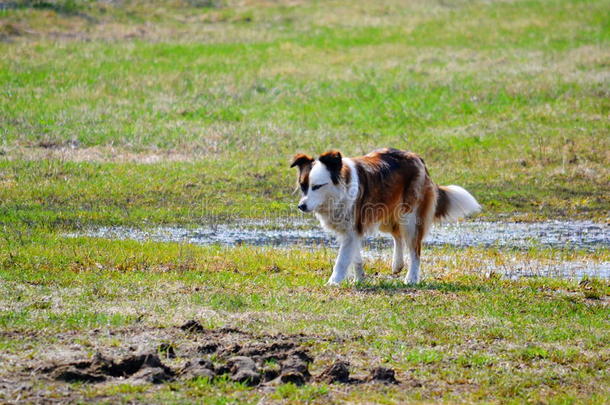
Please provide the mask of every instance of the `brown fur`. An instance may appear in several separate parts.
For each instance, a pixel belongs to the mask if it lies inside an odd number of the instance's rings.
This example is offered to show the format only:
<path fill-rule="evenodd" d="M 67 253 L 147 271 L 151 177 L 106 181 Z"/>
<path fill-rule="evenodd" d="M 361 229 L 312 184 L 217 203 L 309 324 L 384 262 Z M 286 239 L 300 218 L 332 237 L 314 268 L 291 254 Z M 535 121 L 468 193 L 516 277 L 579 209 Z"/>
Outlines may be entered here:
<path fill-rule="evenodd" d="M 340 152 L 336 150 L 331 150 L 321 154 L 318 160 L 326 166 L 330 173 L 332 182 L 335 184 L 339 184 L 340 175 L 343 168 L 342 156 Z"/>
<path fill-rule="evenodd" d="M 351 171 L 347 165 L 342 165 L 340 172 L 340 178 L 343 183 L 343 184 L 348 185 L 350 184 L 351 178 Z"/>
<path fill-rule="evenodd" d="M 311 156 L 304 154 L 296 154 L 294 157 L 290 167 L 298 166 L 299 170 L 297 181 L 298 181 L 300 187 L 304 194 L 306 194 L 308 189 L 309 181 L 309 174 L 311 170 L 314 160 Z"/>
<path fill-rule="evenodd" d="M 448 213 L 449 199 L 445 187 L 439 185 L 437 192 L 438 196 L 437 201 L 435 213 L 435 218 L 439 219 L 444 217 Z"/>
<path fill-rule="evenodd" d="M 427 176 L 426 183 L 423 190 L 423 196 L 418 207 L 416 229 L 416 236 L 411 239 L 412 246 L 416 251 L 417 256 L 419 257 L 421 252 L 421 247 L 423 239 L 427 233 L 431 224 L 432 214 L 433 216 L 437 200 L 436 185 Z"/>
<path fill-rule="evenodd" d="M 430 196 L 427 191 L 432 183 L 426 171 L 422 160 L 414 153 L 391 149 L 381 149 L 361 157 L 353 158 L 358 172 L 360 193 L 357 202 L 355 214 L 356 218 L 356 230 L 360 235 L 376 224 L 380 224 L 380 230 L 391 233 L 399 233 L 401 216 L 412 211 L 413 207 L 420 205 L 424 202 L 430 205 Z M 425 212 L 430 208 L 426 207 Z M 432 198 L 431 203 L 435 203 Z"/>

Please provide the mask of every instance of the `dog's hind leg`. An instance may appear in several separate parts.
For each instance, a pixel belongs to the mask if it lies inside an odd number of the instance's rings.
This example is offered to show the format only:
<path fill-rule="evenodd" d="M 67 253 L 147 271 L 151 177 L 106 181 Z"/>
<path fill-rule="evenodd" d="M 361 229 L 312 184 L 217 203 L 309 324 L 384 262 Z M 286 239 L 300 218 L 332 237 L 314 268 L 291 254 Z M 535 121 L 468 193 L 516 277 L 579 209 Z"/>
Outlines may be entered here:
<path fill-rule="evenodd" d="M 410 260 L 410 265 L 408 273 L 405 279 L 405 284 L 414 284 L 418 283 L 419 279 L 420 261 L 422 233 L 423 230 L 417 215 L 412 212 L 404 217 L 405 223 L 406 243 L 409 250 Z"/>
<path fill-rule="evenodd" d="M 419 282 L 420 278 L 420 262 L 422 242 L 432 224 L 435 207 L 436 195 L 434 188 L 428 187 L 425 191 L 425 193 L 421 202 L 414 213 L 407 215 L 408 219 L 407 226 L 407 243 L 410 255 L 410 269 L 405 279 L 405 283 L 410 284 L 415 284 Z"/>
<path fill-rule="evenodd" d="M 410 266 L 409 271 L 405 279 L 405 284 L 416 284 L 419 282 L 420 264 L 421 244 L 421 240 L 418 238 L 413 238 L 416 240 L 411 240 L 409 248 L 410 260 Z"/>
<path fill-rule="evenodd" d="M 355 255 L 356 250 L 360 248 L 360 237 L 354 232 L 342 236 L 338 256 L 335 263 L 332 274 L 326 285 L 336 285 L 345 279 L 349 265 L 351 265 Z"/>
<path fill-rule="evenodd" d="M 403 233 L 399 224 L 392 233 L 394 243 L 394 247 L 392 263 L 392 274 L 399 274 L 404 266 L 404 244 Z"/>
<path fill-rule="evenodd" d="M 363 260 L 361 254 L 361 244 L 359 240 L 354 254 L 353 265 L 353 280 L 356 282 L 362 281 L 364 279 Z"/>

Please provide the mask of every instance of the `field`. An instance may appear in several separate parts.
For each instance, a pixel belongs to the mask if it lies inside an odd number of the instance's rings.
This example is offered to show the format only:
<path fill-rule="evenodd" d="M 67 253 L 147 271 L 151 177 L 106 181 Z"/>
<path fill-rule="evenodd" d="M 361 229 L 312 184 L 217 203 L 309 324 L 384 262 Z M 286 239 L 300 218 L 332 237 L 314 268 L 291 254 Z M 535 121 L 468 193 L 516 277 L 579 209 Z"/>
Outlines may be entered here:
<path fill-rule="evenodd" d="M 385 145 L 419 152 L 437 184 L 460 184 L 474 194 L 485 209 L 477 218 L 488 221 L 610 221 L 610 2 L 603 0 L 428 1 L 170 0 L 142 1 L 20 0 L 0 3 L 0 402 L 283 403 L 377 402 L 382 403 L 610 403 L 610 285 L 607 279 L 508 278 L 482 269 L 481 262 L 495 262 L 502 268 L 578 262 L 597 264 L 610 262 L 609 245 L 587 248 L 536 246 L 530 248 L 429 246 L 424 250 L 422 284 L 409 288 L 390 276 L 389 256 L 365 261 L 366 282 L 334 288 L 323 287 L 336 253 L 333 248 L 231 246 L 103 239 L 84 236 L 82 232 L 102 226 L 190 228 L 242 220 L 297 221 L 295 174 L 288 166 L 294 152 L 317 154 L 334 147 L 351 157 Z M 252 380 L 237 381 L 229 357 L 258 349 L 258 367 L 287 381 L 248 385 Z M 163 365 L 115 370 L 135 353 L 147 353 Z M 184 364 L 201 359 L 213 361 L 217 376 L 198 374 Z M 394 370 L 397 383 L 368 376 L 376 366 Z M 283 366 L 297 358 L 309 368 L 287 378 Z M 344 377 L 339 361 L 348 361 L 352 380 Z"/>

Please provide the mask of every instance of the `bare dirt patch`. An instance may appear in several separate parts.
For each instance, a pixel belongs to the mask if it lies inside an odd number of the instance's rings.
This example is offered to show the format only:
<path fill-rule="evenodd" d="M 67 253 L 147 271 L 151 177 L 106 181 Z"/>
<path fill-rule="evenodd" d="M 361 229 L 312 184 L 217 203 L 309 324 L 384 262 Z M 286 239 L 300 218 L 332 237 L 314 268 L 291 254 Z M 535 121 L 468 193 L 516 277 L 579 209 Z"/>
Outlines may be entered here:
<path fill-rule="evenodd" d="M 269 335 L 255 336 L 235 328 L 205 329 L 199 322 L 191 320 L 178 328 L 186 333 L 185 340 L 175 337 L 175 341 L 142 349 L 137 353 L 120 356 L 104 353 L 103 347 L 90 359 L 79 359 L 67 362 L 58 362 L 40 367 L 38 371 L 46 377 L 57 381 L 70 382 L 95 383 L 110 381 L 114 379 L 127 379 L 133 382 L 144 382 L 156 384 L 179 379 L 189 379 L 204 377 L 211 379 L 226 376 L 231 380 L 253 386 L 271 382 L 304 384 L 310 380 L 309 365 L 314 359 L 303 345 L 304 340 L 312 339 L 302 335 Z M 160 356 L 170 359 L 179 357 L 182 361 L 186 360 L 183 365 L 171 367 L 165 364 Z"/>
<path fill-rule="evenodd" d="M 159 357 L 156 353 L 142 353 L 128 356 L 118 360 L 106 357 L 102 353 L 97 353 L 91 361 L 84 360 L 55 366 L 51 366 L 42 371 L 50 374 L 53 379 L 68 382 L 83 382 L 88 383 L 101 382 L 112 377 L 128 378 L 132 377 L 137 380 L 142 380 L 153 383 L 159 383 L 172 379 L 175 374 L 170 368 L 162 363 Z"/>
<path fill-rule="evenodd" d="M 0 388 L 23 387 L 18 394 L 13 388 L 6 391 L 10 394 L 4 399 L 13 400 L 13 394 L 19 395 L 21 399 L 43 400 L 51 392 L 62 393 L 63 399 L 79 400 L 80 395 L 75 387 L 87 385 L 127 383 L 133 385 L 148 384 L 157 385 L 171 382 L 205 378 L 213 382 L 218 379 L 226 379 L 263 390 L 268 390 L 285 383 L 300 385 L 311 383 L 348 384 L 385 383 L 398 384 L 393 370 L 379 367 L 371 369 L 370 374 L 357 378 L 350 377 L 350 365 L 348 361 L 339 360 L 320 372 L 313 373 L 309 370 L 316 359 L 310 349 L 315 342 L 340 339 L 300 334 L 255 334 L 231 327 L 207 329 L 194 319 L 178 327 L 159 329 L 144 329 L 138 332 L 132 330 L 128 332 L 98 331 L 94 333 L 113 336 L 115 344 L 97 342 L 94 355 L 87 355 L 85 351 L 72 351 L 64 347 L 49 347 L 46 355 L 25 362 L 12 373 L 0 379 Z M 33 384 L 33 380 L 46 382 L 44 384 Z M 328 357 L 321 353 L 321 358 Z"/>
<path fill-rule="evenodd" d="M 326 368 L 316 377 L 316 381 L 332 384 L 340 383 L 343 384 L 360 384 L 369 383 L 398 384 L 399 382 L 395 376 L 395 372 L 393 369 L 382 367 L 376 367 L 371 370 L 369 376 L 358 378 L 351 376 L 350 363 L 343 360 L 337 360 Z"/>

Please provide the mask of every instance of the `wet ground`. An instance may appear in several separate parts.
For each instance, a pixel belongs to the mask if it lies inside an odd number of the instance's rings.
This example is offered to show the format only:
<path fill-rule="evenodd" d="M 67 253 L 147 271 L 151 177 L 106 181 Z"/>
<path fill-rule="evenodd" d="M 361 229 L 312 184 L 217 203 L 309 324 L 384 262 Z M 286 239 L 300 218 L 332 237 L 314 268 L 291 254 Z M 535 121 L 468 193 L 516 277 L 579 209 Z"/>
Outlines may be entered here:
<path fill-rule="evenodd" d="M 552 221 L 528 223 L 472 221 L 455 224 L 436 225 L 432 230 L 426 241 L 428 246 L 491 247 L 518 249 L 529 249 L 533 247 L 544 247 L 562 250 L 579 249 L 593 251 L 602 248 L 610 248 L 610 225 L 584 221 Z M 332 235 L 322 231 L 315 221 L 293 220 L 271 221 L 238 221 L 228 224 L 217 224 L 193 228 L 167 227 L 159 227 L 146 230 L 123 227 L 102 227 L 69 236 L 87 236 L 111 239 L 129 239 L 144 241 L 180 242 L 201 245 L 217 244 L 230 246 L 243 245 L 282 247 L 316 248 L 322 246 L 336 248 L 337 244 Z M 481 271 L 500 273 L 509 277 L 535 276 L 582 277 L 595 277 L 610 278 L 610 262 L 599 263 L 576 261 L 556 263 L 514 263 L 508 268 L 500 269 L 496 263 L 481 263 Z M 370 257 L 386 256 L 391 245 L 389 238 L 383 235 L 368 237 L 365 243 L 365 256 Z"/>
<path fill-rule="evenodd" d="M 548 221 L 529 223 L 492 222 L 466 222 L 455 224 L 438 225 L 433 228 L 426 240 L 427 244 L 435 246 L 446 245 L 465 247 L 469 246 L 527 248 L 534 246 L 542 246 L 566 249 L 576 248 L 593 250 L 602 247 L 610 247 L 610 225 L 596 223 L 585 221 Z M 123 227 L 102 227 L 87 231 L 82 235 L 114 239 L 150 240 L 172 242 L 184 242 L 202 245 L 218 244 L 227 245 L 245 244 L 259 246 L 290 247 L 317 246 L 315 245 L 336 246 L 335 239 L 329 234 L 320 230 L 315 222 L 297 221 L 260 222 L 252 221 L 248 222 L 243 221 L 230 224 L 219 224 L 196 228 L 160 227 L 145 230 Z M 387 245 L 387 237 L 379 235 L 367 238 L 367 245 L 373 247 Z"/>

